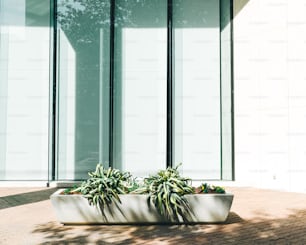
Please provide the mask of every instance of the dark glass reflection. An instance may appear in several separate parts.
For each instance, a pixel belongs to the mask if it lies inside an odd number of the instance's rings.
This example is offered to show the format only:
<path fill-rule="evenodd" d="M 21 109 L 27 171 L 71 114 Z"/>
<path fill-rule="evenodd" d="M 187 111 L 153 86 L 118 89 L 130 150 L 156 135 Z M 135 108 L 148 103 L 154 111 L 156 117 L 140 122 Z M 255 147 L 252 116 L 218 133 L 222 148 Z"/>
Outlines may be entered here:
<path fill-rule="evenodd" d="M 88 1 L 78 0 L 71 1 L 63 0 L 59 0 L 57 12 L 58 24 L 58 92 L 59 101 L 58 116 L 58 179 L 67 179 L 71 178 L 78 179 L 87 177 L 87 173 L 88 169 L 92 169 L 99 161 L 108 164 L 108 135 L 109 127 L 108 123 L 109 107 L 109 47 L 110 9 L 110 1 L 92 0 Z"/>

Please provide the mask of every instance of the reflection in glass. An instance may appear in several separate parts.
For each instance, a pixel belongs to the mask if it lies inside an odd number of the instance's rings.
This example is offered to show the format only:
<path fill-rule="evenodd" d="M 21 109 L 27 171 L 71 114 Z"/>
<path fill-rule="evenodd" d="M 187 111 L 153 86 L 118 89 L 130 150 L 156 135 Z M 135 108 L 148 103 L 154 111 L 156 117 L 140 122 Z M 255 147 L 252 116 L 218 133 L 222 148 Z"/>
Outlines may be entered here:
<path fill-rule="evenodd" d="M 232 74 L 232 64 L 231 57 L 232 53 L 231 46 L 231 1 L 225 0 L 220 0 L 220 31 L 221 69 L 221 92 L 222 129 L 222 153 L 221 151 L 222 159 L 222 179 L 227 180 L 231 180 L 234 178 L 233 173 L 232 144 L 232 103 L 232 86 L 231 82 Z"/>
<path fill-rule="evenodd" d="M 166 80 L 167 74 L 167 1 L 161 0 L 117 0 L 115 14 L 116 23 L 115 30 L 115 108 L 114 143 L 114 166 L 131 172 L 139 176 L 147 175 L 153 171 L 165 168 L 166 164 L 166 91 L 167 82 Z"/>
<path fill-rule="evenodd" d="M 100 0 L 86 1 L 78 0 L 72 1 L 58 0 L 58 75 L 58 133 L 57 146 L 58 150 L 57 155 L 58 179 L 79 179 L 86 178 L 89 169 L 93 169 L 98 162 L 103 163 L 108 167 L 109 135 L 109 53 L 110 4 L 109 0 Z"/>
<path fill-rule="evenodd" d="M 56 135 L 55 169 L 49 168 L 51 174 L 55 170 L 56 180 L 82 179 L 87 177 L 87 172 L 99 162 L 109 167 L 109 159 L 114 159 L 113 166 L 141 176 L 166 167 L 167 81 L 167 75 L 173 75 L 173 90 L 174 164 L 183 162 L 183 172 L 194 179 L 232 179 L 232 94 L 231 81 L 232 77 L 231 50 L 231 0 L 173 0 L 173 40 L 167 34 L 167 18 L 172 19 L 171 12 L 167 13 L 169 1 L 163 0 L 8 0 L 0 0 L 0 180 L 27 179 L 44 180 L 48 178 L 48 144 L 52 138 L 48 139 L 48 122 L 53 120 L 52 115 L 48 115 L 52 82 L 56 79 L 56 123 L 54 131 Z M 50 35 L 50 24 L 54 24 L 51 17 L 55 5 L 57 14 L 55 41 Z M 56 71 L 50 64 L 53 42 L 56 41 Z M 115 32 L 111 33 L 111 7 L 115 7 Z M 173 73 L 167 66 L 167 57 L 173 55 Z M 167 42 L 172 43 L 173 50 L 167 49 Z M 115 90 L 110 90 L 111 81 Z"/>
<path fill-rule="evenodd" d="M 167 71 L 167 41 L 167 1 L 159 0 L 122 0 L 112 1 L 115 5 L 115 28 L 114 39 L 110 40 L 110 1 L 70 1 L 58 0 L 58 7 L 58 119 L 58 150 L 57 155 L 58 179 L 72 179 L 85 178 L 88 169 L 92 169 L 97 162 L 101 162 L 108 166 L 109 152 L 109 129 L 113 128 L 113 166 L 141 176 L 166 167 L 166 145 Z M 231 90 L 230 7 L 230 1 L 200 0 L 176 0 L 173 6 L 173 36 L 174 118 L 174 164 L 183 162 L 183 172 L 194 179 L 204 178 L 209 179 L 231 179 Z M 110 67 L 114 67 L 114 92 L 110 90 Z M 110 45 L 114 41 L 114 66 L 110 65 Z M 114 104 L 114 112 L 110 113 L 110 99 Z M 109 97 L 111 91 L 114 97 Z M 110 124 L 112 118 L 114 125 Z"/>

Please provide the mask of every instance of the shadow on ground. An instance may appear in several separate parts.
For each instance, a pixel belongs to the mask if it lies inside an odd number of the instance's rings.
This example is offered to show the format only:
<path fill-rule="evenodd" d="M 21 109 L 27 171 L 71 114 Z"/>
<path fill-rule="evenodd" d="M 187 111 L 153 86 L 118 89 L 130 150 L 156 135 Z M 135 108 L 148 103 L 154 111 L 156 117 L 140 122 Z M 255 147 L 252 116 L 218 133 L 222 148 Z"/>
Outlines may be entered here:
<path fill-rule="evenodd" d="M 83 226 L 64 226 L 54 222 L 38 225 L 33 233 L 44 237 L 44 244 L 52 244 L 55 242 L 62 244 L 69 244 L 73 243 L 84 244 L 129 244 L 171 244 L 175 245 L 180 244 L 267 244 L 306 244 L 306 236 L 304 235 L 306 231 L 306 210 L 295 210 L 292 215 L 282 219 L 257 218 L 250 220 L 243 220 L 235 213 L 231 212 L 226 223 L 218 224 L 182 225 L 143 225 L 139 226 L 135 225 L 105 225 Z"/>
<path fill-rule="evenodd" d="M 48 200 L 51 194 L 55 192 L 56 188 L 49 188 L 43 190 L 19 194 L 0 197 L 0 210 L 3 209 L 33 203 Z"/>

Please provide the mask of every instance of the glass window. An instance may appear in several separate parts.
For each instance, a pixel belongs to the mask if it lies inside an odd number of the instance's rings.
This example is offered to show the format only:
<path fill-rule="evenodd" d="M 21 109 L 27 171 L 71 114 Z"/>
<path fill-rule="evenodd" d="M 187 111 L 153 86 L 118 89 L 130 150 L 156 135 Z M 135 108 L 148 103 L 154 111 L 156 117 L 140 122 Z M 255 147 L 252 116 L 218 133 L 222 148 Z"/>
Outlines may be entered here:
<path fill-rule="evenodd" d="M 139 176 L 148 175 L 150 172 L 165 168 L 166 164 L 166 107 L 167 71 L 167 1 L 161 0 L 118 0 L 116 3 L 115 19 L 116 17 L 115 36 L 115 98 L 114 153 L 114 166 L 131 172 Z"/>
<path fill-rule="evenodd" d="M 88 170 L 93 169 L 98 162 L 103 163 L 108 167 L 109 155 L 109 82 L 110 11 L 110 0 L 83 1 L 79 0 L 73 1 L 59 0 L 58 3 L 58 77 L 58 119 L 57 126 L 58 130 L 57 147 L 57 157 L 58 179 L 79 179 L 86 178 Z"/>
<path fill-rule="evenodd" d="M 1 0 L 0 3 L 0 180 L 48 180 L 48 125 L 49 117 L 48 113 L 49 109 L 49 53 L 50 13 L 50 4 L 49 0 Z"/>
<path fill-rule="evenodd" d="M 159 0 L 0 0 L 0 180 L 47 180 L 51 172 L 57 180 L 74 180 L 87 178 L 87 172 L 98 163 L 129 171 L 138 176 L 145 176 L 157 170 L 166 168 L 167 142 L 173 142 L 173 164 L 183 163 L 184 174 L 194 179 L 233 179 L 232 148 L 232 99 L 231 0 L 173 0 L 173 5 L 167 5 L 172 1 Z M 173 130 L 170 141 L 167 131 L 167 119 L 172 116 Z M 51 129 L 53 116 L 49 111 L 54 101 L 56 106 L 55 127 Z M 168 78 L 173 78 L 172 98 L 167 89 Z M 54 146 L 48 145 L 53 139 L 51 133 L 55 132 L 55 151 L 47 152 Z M 168 99 L 173 99 L 172 115 L 167 111 Z M 55 158 L 55 166 L 48 163 L 48 154 Z M 53 12 L 56 6 L 56 24 Z M 55 88 L 55 97 L 49 98 Z M 172 21 L 172 29 L 168 26 L 168 21 Z M 52 24 L 56 29 L 50 30 Z"/>
<path fill-rule="evenodd" d="M 173 83 L 173 154 L 174 164 L 183 163 L 183 173 L 194 179 L 230 179 L 232 171 L 231 158 L 231 56 L 230 1 L 200 0 L 174 0 L 172 8 L 172 17 L 168 12 L 168 1 L 162 0 L 94 0 L 90 1 L 76 0 L 72 1 L 58 0 L 57 65 L 57 105 L 57 179 L 79 179 L 86 178 L 88 169 L 93 169 L 98 162 L 131 172 L 138 176 L 145 176 L 157 170 L 166 168 L 167 127 L 167 75 L 172 71 Z M 168 35 L 168 17 L 173 22 L 172 41 Z M 167 56 L 172 53 L 173 70 L 168 69 Z M 166 42 L 173 42 L 168 47 Z"/>
<path fill-rule="evenodd" d="M 174 127 L 175 134 L 174 153 L 175 164 L 183 162 L 182 169 L 186 175 L 194 179 L 219 179 L 221 162 L 220 155 L 221 150 L 220 131 L 220 63 L 219 1 L 211 0 L 194 0 L 188 1 L 182 0 L 174 1 L 173 12 L 174 42 L 174 81 L 175 87 L 174 98 L 175 104 Z"/>
<path fill-rule="evenodd" d="M 222 159 L 222 164 L 221 179 L 227 180 L 231 180 L 234 178 L 233 173 L 233 163 L 232 152 L 233 148 L 232 141 L 232 127 L 233 129 L 232 120 L 232 78 L 232 63 L 231 22 L 231 1 L 225 0 L 220 0 L 220 35 L 221 65 L 221 94 L 222 128 L 222 141 L 221 145 L 222 149 L 221 153 Z"/>

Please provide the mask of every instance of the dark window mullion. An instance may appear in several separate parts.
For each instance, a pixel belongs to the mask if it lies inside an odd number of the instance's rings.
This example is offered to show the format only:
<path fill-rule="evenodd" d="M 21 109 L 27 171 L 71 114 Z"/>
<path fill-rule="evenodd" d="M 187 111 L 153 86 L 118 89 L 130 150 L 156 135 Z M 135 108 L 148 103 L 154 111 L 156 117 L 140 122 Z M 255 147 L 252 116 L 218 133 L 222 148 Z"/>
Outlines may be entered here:
<path fill-rule="evenodd" d="M 57 166 L 56 168 L 57 160 L 57 135 L 56 137 L 57 131 L 57 64 L 57 53 L 58 49 L 57 44 L 57 32 L 58 34 L 57 27 L 57 1 L 54 1 L 54 3 L 50 2 L 50 7 L 52 12 L 51 17 L 52 34 L 52 72 L 52 105 L 51 111 L 52 109 L 52 123 L 51 128 L 52 126 L 51 141 L 51 179 L 53 182 L 56 178 L 56 174 Z"/>
<path fill-rule="evenodd" d="M 222 52 L 222 35 L 221 37 L 222 31 L 222 27 L 221 29 L 222 21 L 222 0 L 220 0 L 219 3 L 219 51 L 220 49 L 219 56 L 219 75 L 220 81 L 219 79 L 220 87 L 220 131 L 220 178 L 222 181 L 223 177 L 223 119 L 222 121 L 223 115 L 223 110 L 222 105 L 223 107 L 222 96 Z"/>
<path fill-rule="evenodd" d="M 235 141 L 234 122 L 234 66 L 234 49 L 233 30 L 233 23 L 234 11 L 233 0 L 230 0 L 230 41 L 231 49 L 230 47 L 231 57 L 231 64 L 230 62 L 231 68 L 231 133 L 232 145 L 231 143 L 232 149 L 232 153 L 231 151 L 232 159 L 232 180 L 235 180 Z"/>
<path fill-rule="evenodd" d="M 109 166 L 113 168 L 113 151 L 114 145 L 113 147 L 114 141 L 114 40 L 115 42 L 114 37 L 115 37 L 114 33 L 115 29 L 114 30 L 115 24 L 115 0 L 110 0 L 110 5 L 111 3 L 110 10 L 110 75 L 109 79 L 110 91 L 109 89 L 110 94 L 110 98 L 109 119 Z"/>
<path fill-rule="evenodd" d="M 172 66 L 172 50 L 173 52 L 172 45 L 173 40 L 172 33 L 172 20 L 173 12 L 172 0 L 168 0 L 167 5 L 167 150 L 166 159 L 167 167 L 172 167 L 173 163 L 173 97 L 173 78 L 172 73 L 173 75 Z"/>

